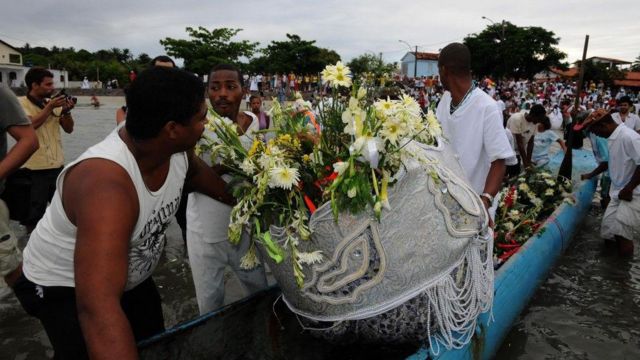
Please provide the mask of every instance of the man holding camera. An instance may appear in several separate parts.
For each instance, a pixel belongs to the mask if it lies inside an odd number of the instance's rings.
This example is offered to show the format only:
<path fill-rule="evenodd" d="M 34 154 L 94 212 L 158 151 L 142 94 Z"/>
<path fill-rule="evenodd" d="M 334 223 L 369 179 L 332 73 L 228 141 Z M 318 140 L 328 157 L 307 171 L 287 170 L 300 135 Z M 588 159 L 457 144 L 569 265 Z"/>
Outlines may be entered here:
<path fill-rule="evenodd" d="M 53 74 L 45 68 L 33 67 L 24 75 L 28 90 L 27 96 L 18 98 L 20 103 L 29 118 L 36 132 L 40 147 L 14 176 L 13 180 L 22 185 L 15 188 L 17 199 L 14 203 L 18 208 L 15 215 L 12 208 L 12 216 L 20 221 L 27 228 L 27 232 L 31 232 L 46 210 L 47 204 L 52 198 L 56 187 L 56 180 L 64 165 L 64 155 L 61 140 L 60 126 L 67 134 L 73 131 L 74 121 L 69 111 L 74 108 L 76 99 L 67 95 L 62 91 L 54 96 L 54 89 Z"/>

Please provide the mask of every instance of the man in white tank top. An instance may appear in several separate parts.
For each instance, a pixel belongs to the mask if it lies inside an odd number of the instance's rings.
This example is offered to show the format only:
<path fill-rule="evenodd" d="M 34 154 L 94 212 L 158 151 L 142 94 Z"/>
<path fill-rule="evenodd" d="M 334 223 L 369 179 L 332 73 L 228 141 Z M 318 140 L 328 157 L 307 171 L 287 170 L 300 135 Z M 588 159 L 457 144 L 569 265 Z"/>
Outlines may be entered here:
<path fill-rule="evenodd" d="M 224 302 L 224 270 L 228 266 L 234 271 L 247 293 L 251 294 L 266 287 L 267 283 L 263 266 L 250 270 L 240 269 L 241 257 L 247 252 L 249 240 L 244 237 L 237 246 L 230 243 L 227 236 L 231 207 L 198 192 L 194 192 L 189 195 L 187 207 L 187 246 L 200 314 L 204 314 L 222 306 Z M 259 130 L 259 120 L 252 112 L 239 112 L 243 92 L 242 76 L 236 68 L 230 65 L 218 65 L 211 70 L 209 77 L 209 99 L 214 110 L 220 115 L 233 120 L 237 125 L 241 141 L 247 149 L 253 144 L 254 132 Z M 221 175 L 225 170 L 219 164 L 211 164 Z M 202 159 L 211 159 L 210 154 L 202 154 Z M 216 136 L 213 132 L 207 136 Z"/>
<path fill-rule="evenodd" d="M 160 300 L 151 276 L 164 247 L 164 232 L 178 205 L 183 183 L 200 192 L 229 203 L 234 200 L 224 192 L 224 183 L 214 171 L 194 155 L 192 150 L 204 130 L 206 109 L 202 84 L 191 74 L 175 69 L 155 67 L 141 73 L 132 84 L 127 95 L 128 110 L 125 125 L 117 128 L 105 140 L 89 149 L 75 161 L 65 167 L 58 179 L 56 192 L 50 206 L 32 234 L 24 253 L 23 275 L 13 288 L 26 311 L 41 321 L 54 348 L 56 358 L 67 359 L 95 358 L 130 359 L 137 358 L 136 341 L 164 330 Z"/>

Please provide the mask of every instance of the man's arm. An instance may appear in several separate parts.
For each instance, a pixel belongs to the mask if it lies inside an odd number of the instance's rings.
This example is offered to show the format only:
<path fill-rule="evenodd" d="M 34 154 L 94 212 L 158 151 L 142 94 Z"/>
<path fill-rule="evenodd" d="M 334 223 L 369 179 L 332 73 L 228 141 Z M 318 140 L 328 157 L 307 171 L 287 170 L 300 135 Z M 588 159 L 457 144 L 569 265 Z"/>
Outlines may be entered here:
<path fill-rule="evenodd" d="M 525 151 L 524 140 L 523 136 L 520 134 L 513 134 L 515 138 L 517 149 L 518 147 L 518 152 L 523 162 L 524 167 L 528 167 L 530 165 L 530 161 L 528 161 L 526 154 L 528 153 Z"/>
<path fill-rule="evenodd" d="M 562 139 L 558 138 L 556 141 L 558 142 L 563 152 L 566 152 L 567 150 L 567 148 L 565 143 Z"/>
<path fill-rule="evenodd" d="M 527 151 L 526 153 L 527 161 L 530 165 L 531 163 L 532 153 L 534 145 L 534 136 L 531 136 L 528 142 L 527 147 Z"/>
<path fill-rule="evenodd" d="M 605 161 L 598 164 L 598 165 L 594 170 L 589 173 L 581 175 L 581 180 L 587 180 L 592 178 L 608 170 L 608 162 Z"/>
<path fill-rule="evenodd" d="M 633 192 L 636 187 L 640 184 L 640 166 L 636 166 L 633 174 L 629 182 L 626 184 L 624 188 L 619 191 L 618 197 L 620 200 L 631 201 L 633 196 Z"/>
<path fill-rule="evenodd" d="M 20 167 L 23 163 L 27 161 L 32 154 L 37 150 L 39 146 L 37 137 L 33 128 L 31 125 L 15 125 L 8 128 L 8 133 L 16 140 L 16 144 L 11 148 L 5 157 L 0 163 L 0 179 L 4 179 L 11 173 Z"/>
<path fill-rule="evenodd" d="M 31 120 L 34 129 L 37 129 L 44 124 L 47 119 L 53 112 L 55 108 L 61 107 L 66 104 L 66 100 L 64 96 L 60 96 L 50 100 L 41 111 L 37 114 L 33 116 L 28 116 Z"/>
<path fill-rule="evenodd" d="M 486 179 L 484 188 L 482 193 L 487 193 L 493 197 L 495 197 L 502 187 L 502 184 L 506 171 L 505 159 L 498 159 L 492 162 Z M 489 207 L 492 205 L 488 203 Z M 487 199 L 483 197 L 483 200 Z M 484 204 L 487 205 L 487 203 Z"/>
<path fill-rule="evenodd" d="M 235 198 L 225 191 L 226 184 L 222 178 L 210 167 L 202 160 L 196 156 L 193 150 L 189 150 L 187 154 L 189 162 L 189 169 L 186 180 L 187 187 L 191 190 L 199 192 L 224 203 L 231 205 L 235 204 Z"/>
<path fill-rule="evenodd" d="M 69 134 L 73 132 L 74 125 L 74 121 L 70 113 L 66 113 L 61 116 L 59 121 L 61 126 L 65 132 Z"/>
<path fill-rule="evenodd" d="M 127 279 L 129 241 L 138 217 L 139 205 L 134 186 L 125 170 L 114 163 L 103 159 L 88 159 L 69 170 L 65 178 L 62 195 L 64 209 L 69 219 L 77 228 L 76 245 L 74 259 L 75 286 L 78 316 L 89 356 L 93 359 L 137 359 L 137 351 L 132 329 L 122 308 L 120 302 Z"/>

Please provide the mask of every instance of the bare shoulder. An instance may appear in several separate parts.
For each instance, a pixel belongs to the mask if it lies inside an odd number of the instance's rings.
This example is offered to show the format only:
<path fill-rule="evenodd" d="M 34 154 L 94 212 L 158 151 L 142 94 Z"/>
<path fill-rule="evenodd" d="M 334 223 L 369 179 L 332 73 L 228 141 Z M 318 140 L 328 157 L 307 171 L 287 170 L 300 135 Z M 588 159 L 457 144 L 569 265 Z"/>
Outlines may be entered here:
<path fill-rule="evenodd" d="M 110 213 L 119 213 L 124 216 L 129 215 L 136 217 L 139 209 L 138 199 L 134 184 L 126 170 L 116 163 L 107 159 L 97 158 L 91 158 L 83 161 L 68 170 L 65 175 L 62 192 L 63 205 L 69 219 L 74 225 L 78 214 L 85 214 L 89 211 L 94 213 L 97 208 L 105 217 Z"/>

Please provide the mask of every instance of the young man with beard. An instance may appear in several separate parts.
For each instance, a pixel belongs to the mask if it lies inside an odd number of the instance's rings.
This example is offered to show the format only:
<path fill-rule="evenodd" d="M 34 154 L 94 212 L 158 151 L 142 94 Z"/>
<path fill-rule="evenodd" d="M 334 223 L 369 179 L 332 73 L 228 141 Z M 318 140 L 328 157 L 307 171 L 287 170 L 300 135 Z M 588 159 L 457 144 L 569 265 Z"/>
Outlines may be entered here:
<path fill-rule="evenodd" d="M 193 148 L 203 133 L 206 111 L 203 85 L 193 75 L 176 69 L 154 67 L 139 74 L 127 93 L 127 120 L 125 126 L 117 128 L 101 142 L 90 148 L 77 159 L 65 167 L 57 181 L 57 188 L 51 204 L 33 232 L 24 253 L 23 274 L 13 288 L 24 309 L 41 321 L 54 348 L 55 358 L 68 359 L 98 358 L 121 359 L 137 359 L 136 342 L 164 330 L 164 325 L 160 298 L 151 276 L 160 258 L 164 245 L 164 233 L 179 203 L 183 183 L 201 193 L 229 203 L 234 201 L 224 190 L 224 183 L 214 171 L 194 155 Z"/>
<path fill-rule="evenodd" d="M 29 159 L 18 172 L 12 176 L 12 182 L 25 182 L 30 185 L 20 189 L 21 202 L 27 208 L 18 211 L 23 214 L 17 215 L 22 225 L 26 227 L 29 234 L 46 211 L 47 205 L 51 200 L 56 187 L 56 180 L 64 164 L 64 155 L 61 138 L 60 127 L 67 133 L 73 132 L 74 121 L 69 111 L 75 107 L 75 102 L 63 94 L 53 97 L 55 90 L 52 73 L 44 68 L 34 67 L 29 70 L 25 76 L 28 92 L 26 96 L 19 98 L 20 104 L 31 121 L 36 133 L 40 147 Z"/>
<path fill-rule="evenodd" d="M 612 119 L 618 124 L 623 124 L 636 132 L 640 132 L 640 117 L 634 114 L 629 111 L 632 105 L 633 105 L 629 96 L 622 96 L 618 101 L 618 112 L 611 114 Z"/>
<path fill-rule="evenodd" d="M 233 270 L 249 294 L 267 287 L 267 283 L 263 267 L 259 266 L 251 270 L 240 269 L 241 257 L 247 252 L 249 240 L 244 233 L 239 245 L 232 245 L 228 240 L 228 230 L 231 207 L 201 193 L 194 192 L 189 195 L 187 210 L 187 246 L 200 314 L 203 314 L 222 306 L 224 302 L 224 270 L 228 264 Z M 208 94 L 211 105 L 217 114 L 234 121 L 243 146 L 249 149 L 260 127 L 258 118 L 251 112 L 239 110 L 244 94 L 244 83 L 242 75 L 234 66 L 223 64 L 213 68 L 209 74 Z M 205 161 L 211 161 L 211 154 L 203 152 L 202 157 Z M 225 170 L 217 164 L 210 164 L 222 174 Z M 214 139 L 215 133 L 207 130 L 206 135 Z"/>
<path fill-rule="evenodd" d="M 481 198 L 487 210 L 493 206 L 494 198 L 501 188 L 506 169 L 505 160 L 515 156 L 503 127 L 502 114 L 495 101 L 482 90 L 474 86 L 471 76 L 469 50 L 465 45 L 458 43 L 453 43 L 448 45 L 441 51 L 438 62 L 440 80 L 446 90 L 437 108 L 436 115 L 441 124 L 446 138 L 451 141 L 453 149 L 458 155 L 462 168 L 471 186 Z"/>

